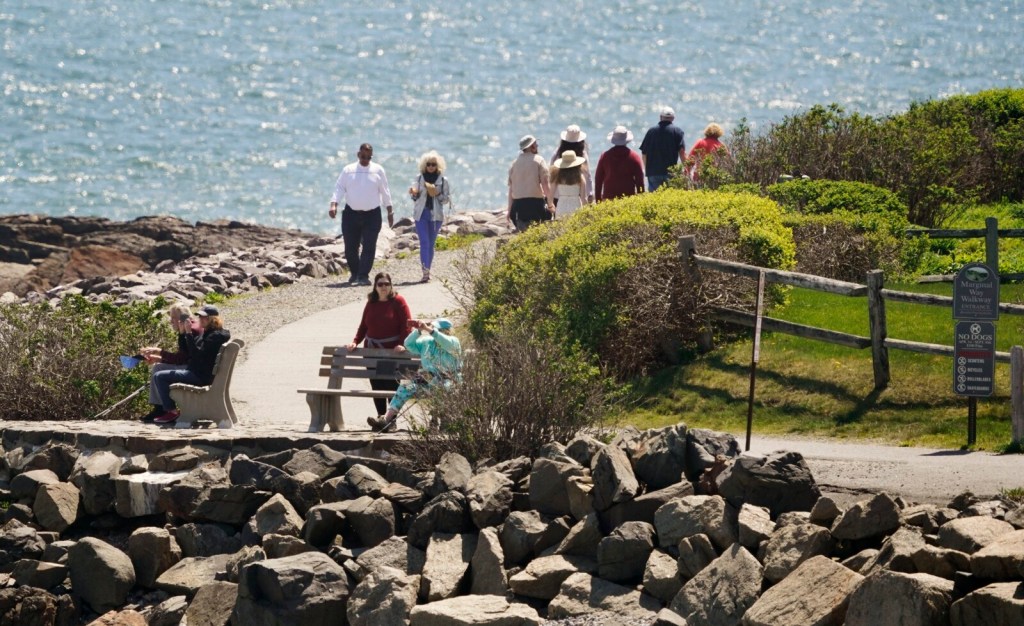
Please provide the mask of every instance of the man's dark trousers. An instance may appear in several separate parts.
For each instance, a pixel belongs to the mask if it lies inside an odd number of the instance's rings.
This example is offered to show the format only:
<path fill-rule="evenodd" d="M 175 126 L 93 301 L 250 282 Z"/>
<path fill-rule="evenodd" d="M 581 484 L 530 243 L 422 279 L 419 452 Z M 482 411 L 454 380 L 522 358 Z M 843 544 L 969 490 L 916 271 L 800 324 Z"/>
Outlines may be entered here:
<path fill-rule="evenodd" d="M 342 213 L 342 232 L 344 247 L 344 254 L 352 277 L 369 279 L 369 274 L 372 269 L 374 261 L 378 236 L 382 226 L 382 218 L 379 206 L 369 211 L 357 211 L 346 205 Z"/>

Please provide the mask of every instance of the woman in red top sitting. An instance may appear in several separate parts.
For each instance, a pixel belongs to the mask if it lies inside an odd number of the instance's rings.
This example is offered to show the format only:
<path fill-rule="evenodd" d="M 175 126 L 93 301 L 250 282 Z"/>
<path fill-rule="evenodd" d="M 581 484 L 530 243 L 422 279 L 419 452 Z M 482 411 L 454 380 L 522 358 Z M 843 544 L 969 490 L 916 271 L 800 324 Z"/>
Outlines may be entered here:
<path fill-rule="evenodd" d="M 406 351 L 403 343 L 409 331 L 410 309 L 405 299 L 394 291 L 391 277 L 388 273 L 380 272 L 374 278 L 374 289 L 369 294 L 357 332 L 352 342 L 345 347 L 350 351 L 354 350 L 360 342 L 364 342 L 364 348 L 394 349 L 397 353 Z M 397 390 L 400 381 L 370 379 L 371 388 L 375 390 Z M 378 416 L 383 415 L 387 409 L 387 399 L 374 398 Z"/>
<path fill-rule="evenodd" d="M 688 171 L 691 179 L 695 182 L 699 179 L 699 168 L 705 160 L 710 157 L 713 163 L 717 164 L 718 158 L 729 154 L 728 150 L 719 138 L 725 133 L 720 125 L 711 122 L 704 131 L 704 138 L 696 142 L 692 147 L 687 159 Z"/>

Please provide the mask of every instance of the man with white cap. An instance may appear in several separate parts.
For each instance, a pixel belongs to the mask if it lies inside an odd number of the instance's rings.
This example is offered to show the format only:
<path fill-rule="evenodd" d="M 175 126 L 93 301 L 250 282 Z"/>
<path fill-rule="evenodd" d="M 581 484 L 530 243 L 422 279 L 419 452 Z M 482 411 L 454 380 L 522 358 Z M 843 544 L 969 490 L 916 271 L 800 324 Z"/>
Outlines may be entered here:
<path fill-rule="evenodd" d="M 633 139 L 633 134 L 624 126 L 617 126 L 607 137 L 612 146 L 600 156 L 595 175 L 595 194 L 598 201 L 633 195 L 644 191 L 644 172 L 640 156 L 627 146 Z"/>
<path fill-rule="evenodd" d="M 548 165 L 538 153 L 537 140 L 531 135 L 526 135 L 520 139 L 519 145 L 521 152 L 509 169 L 508 180 L 509 191 L 508 196 L 507 218 L 519 231 L 523 231 L 535 222 L 553 219 L 555 210 L 550 188 Z"/>
<path fill-rule="evenodd" d="M 684 134 L 682 130 L 673 124 L 675 116 L 673 109 L 666 106 L 660 110 L 660 122 L 648 130 L 640 146 L 647 178 L 649 191 L 654 191 L 668 180 L 669 176 L 668 169 L 681 161 L 685 161 L 686 157 Z"/>

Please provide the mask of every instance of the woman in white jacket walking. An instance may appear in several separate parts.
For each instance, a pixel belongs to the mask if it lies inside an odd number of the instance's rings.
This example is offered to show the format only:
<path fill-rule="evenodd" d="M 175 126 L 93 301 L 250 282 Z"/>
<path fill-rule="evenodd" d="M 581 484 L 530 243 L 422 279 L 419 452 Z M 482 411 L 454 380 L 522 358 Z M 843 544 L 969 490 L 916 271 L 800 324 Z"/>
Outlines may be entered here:
<path fill-rule="evenodd" d="M 419 175 L 409 190 L 410 195 L 414 202 L 414 220 L 419 241 L 421 263 L 423 272 L 422 281 L 427 283 L 430 279 L 430 270 L 433 258 L 436 240 L 444 220 L 444 205 L 450 201 L 450 184 L 443 174 L 445 170 L 445 160 L 435 151 L 430 151 L 421 156 L 419 162 Z"/>

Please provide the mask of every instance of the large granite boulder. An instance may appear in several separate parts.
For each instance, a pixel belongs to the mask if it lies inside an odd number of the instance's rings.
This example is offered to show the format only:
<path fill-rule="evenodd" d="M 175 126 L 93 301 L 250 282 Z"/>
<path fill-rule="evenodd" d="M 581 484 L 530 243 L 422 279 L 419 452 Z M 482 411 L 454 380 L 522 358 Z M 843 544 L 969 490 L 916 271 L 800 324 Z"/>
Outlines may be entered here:
<path fill-rule="evenodd" d="M 572 510 L 567 489 L 567 483 L 571 478 L 585 476 L 585 469 L 574 462 L 561 462 L 545 458 L 539 458 L 534 461 L 530 475 L 529 490 L 529 501 L 531 508 L 541 513 L 554 516 L 571 514 Z"/>
<path fill-rule="evenodd" d="M 585 557 L 558 555 L 535 558 L 522 570 L 509 578 L 509 586 L 515 594 L 526 597 L 546 600 L 550 600 L 558 595 L 561 584 L 572 575 L 581 572 L 589 574 L 596 574 L 597 568 L 597 563 Z"/>
<path fill-rule="evenodd" d="M 425 550 L 431 536 L 436 533 L 449 533 L 456 534 L 470 531 L 473 527 L 470 519 L 468 503 L 465 495 L 457 491 L 449 491 L 438 496 L 429 502 L 413 520 L 408 530 L 407 539 L 413 546 Z"/>
<path fill-rule="evenodd" d="M 745 613 L 759 599 L 762 582 L 762 568 L 760 563 L 743 547 L 736 542 L 717 559 L 684 584 L 669 606 L 672 611 L 682 616 L 690 623 L 708 626 L 733 626 L 739 623 Z"/>
<path fill-rule="evenodd" d="M 37 491 L 33 510 L 37 520 L 42 528 L 60 533 L 64 531 L 77 520 L 80 503 L 80 492 L 73 484 L 61 482 L 54 484 L 42 484 Z"/>
<path fill-rule="evenodd" d="M 640 491 L 640 486 L 633 471 L 629 458 L 621 449 L 615 446 L 605 446 L 594 455 L 591 464 L 591 471 L 593 482 L 593 489 L 591 493 L 595 510 L 604 511 L 616 504 L 632 500 Z"/>
<path fill-rule="evenodd" d="M 1024 623 L 1024 584 L 1013 582 L 993 583 L 966 595 L 953 603 L 950 609 L 950 622 L 952 626 L 975 626 L 1004 625 Z"/>
<path fill-rule="evenodd" d="M 136 576 L 137 583 L 143 587 L 152 588 L 159 576 L 182 559 L 182 551 L 174 537 L 165 528 L 149 527 L 144 527 L 135 530 L 128 538 L 128 554 L 133 566 Z"/>
<path fill-rule="evenodd" d="M 900 509 L 896 501 L 886 494 L 882 493 L 874 496 L 870 499 L 859 501 L 842 513 L 834 522 L 831 529 L 832 534 L 835 539 L 853 541 L 879 537 L 892 533 L 900 526 Z"/>
<path fill-rule="evenodd" d="M 803 562 L 815 556 L 828 556 L 831 552 L 833 542 L 829 530 L 812 524 L 794 524 L 778 529 L 768 540 L 763 561 L 765 579 L 773 583 L 777 583 L 785 578 Z"/>
<path fill-rule="evenodd" d="M 850 596 L 846 617 L 845 626 L 877 626 L 881 624 L 899 624 L 903 626 L 931 626 L 948 623 L 954 582 L 926 574 L 910 574 L 880 570 L 865 578 Z"/>
<path fill-rule="evenodd" d="M 636 477 L 647 486 L 647 492 L 661 489 L 685 480 L 687 429 L 683 423 L 653 431 L 648 431 L 642 439 L 634 455 Z"/>
<path fill-rule="evenodd" d="M 513 497 L 512 490 L 514 486 L 511 480 L 501 473 L 492 470 L 482 472 L 471 477 L 468 481 L 465 488 L 471 519 L 477 528 L 484 528 L 501 524 L 510 513 Z"/>
<path fill-rule="evenodd" d="M 402 571 L 388 567 L 383 567 L 367 575 L 352 591 L 347 603 L 347 616 L 349 626 L 384 626 L 404 624 L 408 623 L 410 613 L 415 606 L 420 585 L 419 576 L 409 575 Z"/>
<path fill-rule="evenodd" d="M 539 626 L 542 622 L 535 609 L 525 604 L 511 603 L 504 598 L 492 595 L 468 595 L 417 606 L 410 613 L 409 626 Z"/>
<path fill-rule="evenodd" d="M 473 555 L 470 565 L 471 578 L 470 593 L 476 595 L 496 595 L 504 597 L 509 591 L 507 576 L 504 567 L 504 556 L 496 528 L 483 528 L 478 535 L 476 549 Z"/>
<path fill-rule="evenodd" d="M 464 534 L 436 534 L 432 536 L 428 545 L 420 583 L 420 597 L 429 603 L 453 597 L 459 593 L 463 587 L 471 561 L 477 546 L 477 535 L 469 532 Z"/>
<path fill-rule="evenodd" d="M 240 571 L 237 600 L 232 617 L 232 623 L 251 625 L 320 624 L 334 623 L 344 618 L 349 594 L 349 584 L 344 569 L 323 553 L 308 552 L 289 557 L 259 561 L 246 566 Z"/>
<path fill-rule="evenodd" d="M 955 519 L 944 524 L 938 529 L 938 536 L 936 542 L 937 546 L 971 554 L 988 545 L 1002 536 L 1014 531 L 1014 527 L 1005 521 L 985 516 L 974 516 Z"/>
<path fill-rule="evenodd" d="M 808 467 L 801 454 L 794 452 L 777 452 L 764 457 L 744 455 L 738 458 L 717 477 L 718 492 L 737 509 L 744 504 L 767 507 L 770 511 L 772 518 L 789 511 L 810 511 L 821 494 Z"/>
<path fill-rule="evenodd" d="M 719 550 L 724 550 L 737 541 L 737 511 L 720 496 L 695 496 L 680 497 L 667 503 L 656 511 L 654 521 L 660 546 L 664 548 L 674 548 L 681 539 L 699 534 L 706 534 Z"/>
<path fill-rule="evenodd" d="M 685 458 L 687 479 L 693 482 L 697 481 L 704 471 L 711 468 L 715 465 L 717 456 L 722 455 L 728 459 L 739 457 L 741 452 L 739 443 L 733 435 L 704 429 L 689 429 L 686 433 L 686 449 Z"/>
<path fill-rule="evenodd" d="M 805 561 L 784 579 L 766 591 L 743 615 L 743 626 L 842 626 L 845 618 L 850 594 L 856 589 L 864 577 L 833 561 L 826 556 L 815 556 Z"/>
<path fill-rule="evenodd" d="M 601 579 L 584 572 L 580 572 L 570 576 L 563 581 L 556 596 L 552 599 L 548 606 L 548 618 L 553 619 L 565 619 L 579 616 L 587 620 L 580 623 L 615 624 L 647 624 L 654 617 L 659 608 L 659 602 L 652 597 L 636 590 Z"/>
<path fill-rule="evenodd" d="M 122 461 L 120 457 L 108 451 L 100 451 L 87 455 L 80 455 L 68 480 L 80 490 L 83 509 L 90 515 L 98 515 L 112 509 L 116 496 L 115 478 L 118 474 Z"/>
<path fill-rule="evenodd" d="M 653 525 L 644 522 L 627 522 L 602 539 L 597 549 L 598 575 L 603 579 L 615 582 L 636 582 L 642 579 L 647 562 L 654 548 L 656 538 Z"/>
<path fill-rule="evenodd" d="M 101 614 L 109 610 L 122 607 L 126 602 L 127 595 L 136 582 L 135 571 L 129 556 L 111 545 L 98 539 L 87 537 L 78 541 L 68 552 L 68 566 L 73 594 L 84 602 L 94 611 Z"/>

